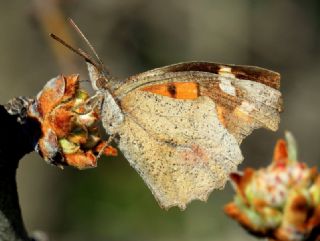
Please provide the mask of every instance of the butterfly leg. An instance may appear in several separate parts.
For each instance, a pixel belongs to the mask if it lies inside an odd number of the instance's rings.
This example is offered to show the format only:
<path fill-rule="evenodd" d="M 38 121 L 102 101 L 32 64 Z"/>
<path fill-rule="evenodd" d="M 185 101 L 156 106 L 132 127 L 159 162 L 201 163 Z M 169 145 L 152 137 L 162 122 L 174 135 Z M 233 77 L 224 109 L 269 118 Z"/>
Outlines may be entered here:
<path fill-rule="evenodd" d="M 103 103 L 104 98 L 103 94 L 99 93 L 98 93 L 88 99 L 86 102 L 86 103 L 90 108 L 91 109 L 93 110 L 98 109 L 100 114 L 101 110 L 101 107 Z"/>
<path fill-rule="evenodd" d="M 77 109 L 80 114 L 87 114 L 93 111 L 97 112 L 100 116 L 101 112 L 101 107 L 103 103 L 103 98 L 104 98 L 103 94 L 99 93 L 96 94 L 87 99 L 84 103 L 80 104 Z"/>
<path fill-rule="evenodd" d="M 105 150 L 110 144 L 114 139 L 116 137 L 115 133 L 114 135 L 110 135 L 108 138 L 108 139 L 104 144 L 99 151 L 99 153 L 97 155 L 97 159 L 99 159 L 103 154 Z"/>

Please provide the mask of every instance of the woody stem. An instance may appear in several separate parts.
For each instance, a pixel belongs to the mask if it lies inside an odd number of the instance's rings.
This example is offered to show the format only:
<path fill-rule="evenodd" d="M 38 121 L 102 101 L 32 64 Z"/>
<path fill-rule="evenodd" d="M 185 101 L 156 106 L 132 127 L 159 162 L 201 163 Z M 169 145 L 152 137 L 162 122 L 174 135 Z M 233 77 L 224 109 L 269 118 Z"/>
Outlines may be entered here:
<path fill-rule="evenodd" d="M 31 241 L 32 239 L 28 237 L 22 218 L 17 191 L 16 176 L 16 172 L 20 159 L 26 154 L 34 150 L 34 146 L 33 144 L 40 136 L 40 128 L 38 123 L 31 119 L 27 119 L 22 123 L 17 120 L 18 115 L 12 115 L 8 113 L 4 106 L 0 106 L 0 184 L 0 240 L 7 241 Z"/>

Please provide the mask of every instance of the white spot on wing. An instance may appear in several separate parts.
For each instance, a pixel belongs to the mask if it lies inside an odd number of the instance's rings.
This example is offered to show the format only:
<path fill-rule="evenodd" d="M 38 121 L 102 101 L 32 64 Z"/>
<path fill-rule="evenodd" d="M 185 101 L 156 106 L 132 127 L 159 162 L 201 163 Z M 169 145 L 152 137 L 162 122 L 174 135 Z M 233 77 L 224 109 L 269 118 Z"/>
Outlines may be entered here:
<path fill-rule="evenodd" d="M 248 113 L 252 112 L 255 108 L 252 104 L 246 101 L 243 101 L 240 107 L 239 108 L 240 110 L 246 113 Z"/>
<path fill-rule="evenodd" d="M 219 76 L 220 83 L 219 84 L 220 89 L 224 92 L 230 95 L 235 96 L 236 96 L 236 90 L 234 86 L 233 87 L 231 79 L 227 77 L 226 79 L 224 76 Z"/>
<path fill-rule="evenodd" d="M 236 92 L 235 88 L 232 84 L 232 83 L 231 79 L 236 77 L 234 76 L 236 75 L 232 74 L 232 70 L 231 67 L 224 66 L 220 66 L 220 68 L 218 72 L 219 76 L 220 83 L 219 86 L 222 91 L 230 95 L 235 96 L 236 96 Z"/>
<path fill-rule="evenodd" d="M 226 77 L 230 77 L 235 78 L 235 76 L 232 72 L 231 67 L 221 66 L 218 72 L 219 75 Z"/>

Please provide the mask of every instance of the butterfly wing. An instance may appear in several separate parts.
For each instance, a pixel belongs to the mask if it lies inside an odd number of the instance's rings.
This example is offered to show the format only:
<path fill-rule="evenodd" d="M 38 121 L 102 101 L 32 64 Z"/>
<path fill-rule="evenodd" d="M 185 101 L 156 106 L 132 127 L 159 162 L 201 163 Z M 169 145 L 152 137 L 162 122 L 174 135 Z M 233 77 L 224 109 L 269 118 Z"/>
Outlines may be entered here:
<path fill-rule="evenodd" d="M 126 84 L 115 92 L 125 117 L 123 123 L 117 130 L 120 137 L 119 147 L 130 163 L 142 177 L 162 207 L 166 208 L 177 206 L 184 209 L 189 202 L 195 199 L 205 200 L 213 189 L 222 188 L 227 180 L 230 172 L 234 171 L 243 158 L 238 144 L 255 128 L 263 127 L 276 130 L 279 122 L 279 112 L 281 108 L 281 95 L 278 90 L 258 81 L 238 79 L 226 70 L 227 74 L 198 71 L 179 71 L 173 72 L 156 70 L 140 76 L 135 80 L 129 79 Z M 180 96 L 180 92 L 184 93 L 189 87 L 193 89 L 192 96 Z"/>
<path fill-rule="evenodd" d="M 214 102 L 208 97 L 202 97 L 192 101 L 180 101 L 146 92 L 140 91 L 132 91 L 122 103 L 122 107 L 126 114 L 124 123 L 119 133 L 120 138 L 119 147 L 132 166 L 138 171 L 162 207 L 167 208 L 178 205 L 182 210 L 193 199 L 206 200 L 208 195 L 214 188 L 222 188 L 230 172 L 235 170 L 237 164 L 243 160 L 237 141 L 220 123 L 214 110 L 215 106 Z"/>

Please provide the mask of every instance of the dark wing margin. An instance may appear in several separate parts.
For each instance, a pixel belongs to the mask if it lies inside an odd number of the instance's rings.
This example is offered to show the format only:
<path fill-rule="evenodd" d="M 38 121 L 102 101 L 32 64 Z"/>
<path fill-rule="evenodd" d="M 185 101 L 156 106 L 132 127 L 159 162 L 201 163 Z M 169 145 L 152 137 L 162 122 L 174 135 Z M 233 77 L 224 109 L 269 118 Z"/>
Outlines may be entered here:
<path fill-rule="evenodd" d="M 278 90 L 280 87 L 280 74 L 276 72 L 263 68 L 254 66 L 238 65 L 218 63 L 202 62 L 186 62 L 184 63 L 180 63 L 172 65 L 162 67 L 147 71 L 129 78 L 128 81 L 139 78 L 143 78 L 148 76 L 157 75 L 170 72 L 178 72 L 193 71 L 206 72 L 210 73 L 219 74 L 220 69 L 227 67 L 231 69 L 231 73 L 236 77 L 234 78 L 249 80 L 261 83 L 268 86 Z"/>

